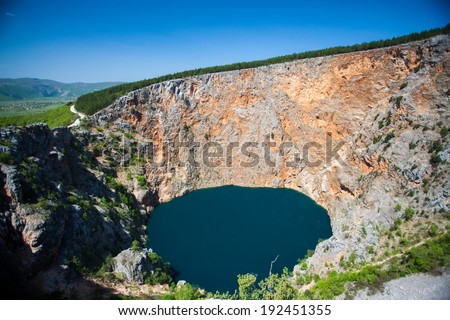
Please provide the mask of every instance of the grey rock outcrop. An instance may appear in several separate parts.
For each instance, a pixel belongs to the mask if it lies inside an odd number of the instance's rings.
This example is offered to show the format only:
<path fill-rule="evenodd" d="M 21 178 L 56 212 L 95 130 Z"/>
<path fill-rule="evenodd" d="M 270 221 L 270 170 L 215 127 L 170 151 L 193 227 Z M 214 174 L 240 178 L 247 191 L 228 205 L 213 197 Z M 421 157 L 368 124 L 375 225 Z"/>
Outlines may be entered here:
<path fill-rule="evenodd" d="M 136 250 L 126 249 L 117 255 L 114 259 L 114 272 L 122 277 L 125 281 L 130 282 L 135 282 L 139 284 L 143 284 L 146 277 L 153 273 L 153 266 L 148 256 L 149 251 L 144 249 L 145 250 Z"/>
<path fill-rule="evenodd" d="M 3 257 L 0 261 L 0 284 L 2 288 L 10 289 L 10 297 L 14 297 L 14 292 L 25 292 L 35 276 L 39 274 L 39 282 L 47 284 L 45 270 L 60 270 L 59 266 L 78 261 L 83 265 L 100 266 L 107 255 L 115 254 L 130 246 L 131 240 L 130 233 L 134 232 L 133 239 L 142 235 L 143 227 L 132 229 L 135 222 L 125 214 L 129 208 L 121 204 L 116 193 L 109 188 L 106 182 L 97 178 L 104 169 L 87 152 L 82 142 L 67 129 L 63 128 L 50 129 L 45 125 L 34 125 L 22 128 L 0 128 L 0 135 L 11 144 L 10 152 L 15 164 L 9 165 L 0 164 L 0 248 Z M 47 277 L 55 277 L 53 271 Z M 14 280 L 9 282 L 12 274 Z M 145 221 L 144 215 L 140 221 Z"/>

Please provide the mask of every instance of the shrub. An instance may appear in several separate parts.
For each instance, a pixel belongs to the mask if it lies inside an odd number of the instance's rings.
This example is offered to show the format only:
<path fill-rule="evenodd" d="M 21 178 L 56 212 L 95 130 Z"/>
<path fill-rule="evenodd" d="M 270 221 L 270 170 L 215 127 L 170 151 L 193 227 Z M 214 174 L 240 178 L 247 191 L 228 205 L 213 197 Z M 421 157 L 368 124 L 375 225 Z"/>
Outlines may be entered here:
<path fill-rule="evenodd" d="M 449 261 L 450 249 L 450 233 L 447 232 L 444 236 L 434 240 L 430 241 L 424 245 L 416 248 L 413 248 L 404 259 L 405 268 L 406 269 L 402 272 L 406 274 L 416 272 L 427 272 L 442 266 L 448 265 Z"/>
<path fill-rule="evenodd" d="M 13 165 L 14 163 L 14 158 L 10 155 L 12 154 L 6 153 L 0 153 L 0 163 L 2 163 L 8 165 Z"/>
<path fill-rule="evenodd" d="M 305 280 L 306 284 L 307 284 L 311 283 L 312 279 L 312 278 L 311 274 L 306 274 L 305 276 Z"/>
<path fill-rule="evenodd" d="M 304 278 L 299 276 L 299 277 L 296 278 L 296 284 L 299 285 L 303 285 L 305 284 L 305 280 Z"/>
<path fill-rule="evenodd" d="M 43 197 L 39 197 L 38 200 L 38 206 L 43 209 L 50 209 L 50 207 L 49 200 Z"/>
<path fill-rule="evenodd" d="M 149 276 L 145 279 L 145 283 L 150 285 L 161 284 L 169 284 L 173 281 L 172 277 L 168 274 L 164 272 L 165 271 L 161 268 L 156 268 L 154 272 Z"/>
<path fill-rule="evenodd" d="M 404 211 L 403 218 L 407 221 L 408 221 L 412 219 L 415 213 L 413 209 L 410 207 L 409 207 Z"/>
<path fill-rule="evenodd" d="M 388 133 L 383 142 L 386 143 L 390 141 L 391 139 L 395 137 L 395 136 L 394 132 L 389 132 L 391 133 Z"/>
<path fill-rule="evenodd" d="M 395 212 L 399 212 L 402 208 L 401 204 L 399 203 L 397 203 L 395 207 Z"/>
<path fill-rule="evenodd" d="M 439 229 L 437 225 L 433 223 L 430 227 L 428 231 L 428 234 L 431 236 L 435 236 L 439 233 L 438 232 Z"/>
<path fill-rule="evenodd" d="M 131 246 L 131 250 L 136 252 L 137 251 L 140 249 L 140 244 L 138 240 L 133 240 Z"/>
<path fill-rule="evenodd" d="M 441 141 L 439 140 L 437 140 L 433 142 L 429 149 L 429 153 L 437 153 L 443 150 L 443 146 Z"/>
<path fill-rule="evenodd" d="M 195 294 L 198 291 L 196 290 L 195 290 L 191 284 L 187 283 L 186 283 L 181 287 L 177 287 L 176 291 L 174 296 L 176 300 L 195 300 L 199 298 L 200 297 Z"/>
<path fill-rule="evenodd" d="M 149 275 L 145 280 L 146 283 L 151 285 L 158 284 L 171 284 L 173 280 L 174 271 L 172 267 L 171 267 L 169 263 L 164 263 L 163 259 L 159 255 L 154 252 L 148 253 L 148 257 L 153 266 L 155 270 L 153 274 Z"/>
<path fill-rule="evenodd" d="M 445 137 L 447 135 L 449 131 L 448 127 L 444 126 L 440 129 L 440 133 L 441 137 Z"/>
<path fill-rule="evenodd" d="M 436 154 L 432 154 L 429 161 L 430 163 L 433 167 L 437 167 L 438 165 L 442 163 L 442 159 Z"/>
<path fill-rule="evenodd" d="M 312 257 L 314 255 L 315 251 L 315 250 L 308 249 L 306 254 L 305 257 L 306 258 Z"/>
<path fill-rule="evenodd" d="M 303 261 L 300 266 L 301 270 L 306 270 L 307 268 L 307 263 L 304 261 Z"/>
<path fill-rule="evenodd" d="M 155 265 L 161 262 L 161 258 L 158 254 L 154 252 L 150 252 L 148 255 L 149 258 L 152 264 Z"/>
<path fill-rule="evenodd" d="M 396 96 L 395 103 L 396 107 L 399 108 L 401 104 L 401 102 L 403 98 L 403 96 L 398 96 L 397 98 Z"/>
<path fill-rule="evenodd" d="M 408 83 L 406 82 L 402 83 L 402 85 L 400 86 L 400 90 L 401 90 L 407 87 Z"/>
<path fill-rule="evenodd" d="M 382 136 L 383 135 L 379 135 L 373 138 L 373 144 L 375 144 L 379 142 L 380 140 L 381 142 Z"/>
<path fill-rule="evenodd" d="M 238 275 L 239 295 L 240 299 L 245 300 L 251 299 L 252 297 L 252 292 L 253 292 L 255 288 L 256 276 L 252 274 L 246 274 L 242 275 Z"/>
<path fill-rule="evenodd" d="M 136 179 L 138 183 L 141 188 L 145 188 L 147 186 L 147 182 L 144 176 L 137 176 Z"/>
<path fill-rule="evenodd" d="M 6 146 L 7 147 L 11 147 L 12 143 L 11 144 L 11 140 L 1 139 L 0 137 L 0 145 Z"/>
<path fill-rule="evenodd" d="M 112 272 L 114 268 L 114 263 L 115 265 L 114 258 L 110 255 L 108 255 L 105 259 L 102 265 L 98 271 L 97 274 L 99 276 L 105 276 L 105 273 L 108 272 Z"/>

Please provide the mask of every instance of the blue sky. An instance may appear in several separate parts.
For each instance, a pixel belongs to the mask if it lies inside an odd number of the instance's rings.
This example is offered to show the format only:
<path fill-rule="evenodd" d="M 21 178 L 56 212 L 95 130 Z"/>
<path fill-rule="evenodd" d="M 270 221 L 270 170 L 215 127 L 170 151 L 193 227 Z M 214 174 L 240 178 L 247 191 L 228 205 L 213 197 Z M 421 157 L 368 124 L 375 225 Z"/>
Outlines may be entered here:
<path fill-rule="evenodd" d="M 110 0 L 106 1 L 64 0 L 0 0 L 0 77 L 33 77 L 50 79 L 66 82 L 133 81 L 194 68 L 267 58 L 275 56 L 339 45 L 349 45 L 361 42 L 388 38 L 413 32 L 443 26 L 450 22 L 450 0 L 408 1 L 281 1 L 194 1 Z"/>

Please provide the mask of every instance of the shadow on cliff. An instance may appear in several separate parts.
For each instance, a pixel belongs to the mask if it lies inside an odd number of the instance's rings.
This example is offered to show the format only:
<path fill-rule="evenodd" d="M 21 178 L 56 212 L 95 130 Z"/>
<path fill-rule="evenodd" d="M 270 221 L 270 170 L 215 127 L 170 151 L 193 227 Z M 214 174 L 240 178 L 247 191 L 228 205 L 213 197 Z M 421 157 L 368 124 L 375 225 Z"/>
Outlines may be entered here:
<path fill-rule="evenodd" d="M 13 141 L 12 154 L 15 160 L 15 165 L 0 167 L 0 286 L 2 299 L 18 299 L 39 297 L 29 292 L 55 292 L 42 297 L 76 298 L 75 289 L 78 283 L 85 283 L 88 292 L 95 292 L 88 297 L 94 299 L 97 291 L 102 296 L 113 294 L 108 290 L 94 283 L 89 284 L 72 270 L 65 267 L 69 261 L 77 260 L 85 266 L 94 269 L 99 267 L 108 255 L 114 256 L 124 249 L 129 247 L 131 242 L 130 233 L 125 230 L 117 211 L 98 207 L 92 199 L 108 199 L 110 203 L 117 202 L 117 195 L 109 188 L 103 175 L 107 168 L 103 168 L 85 148 L 85 144 L 74 136 L 70 130 L 63 128 L 50 129 L 45 125 L 35 125 L 30 127 L 1 129 Z M 95 168 L 100 175 L 93 174 L 91 168 Z"/>

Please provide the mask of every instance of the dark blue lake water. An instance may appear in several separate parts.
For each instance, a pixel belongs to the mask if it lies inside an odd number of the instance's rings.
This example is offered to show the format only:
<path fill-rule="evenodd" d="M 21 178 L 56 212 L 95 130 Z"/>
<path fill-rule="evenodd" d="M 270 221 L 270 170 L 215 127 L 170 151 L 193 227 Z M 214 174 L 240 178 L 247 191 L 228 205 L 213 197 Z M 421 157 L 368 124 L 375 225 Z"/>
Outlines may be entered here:
<path fill-rule="evenodd" d="M 258 274 L 258 279 L 268 276 L 271 261 L 279 256 L 273 267 L 272 272 L 280 272 L 285 266 L 291 270 L 299 258 L 303 258 L 308 249 L 314 249 L 320 237 L 324 239 L 331 237 L 330 220 L 326 210 L 305 195 L 290 189 L 256 188 L 247 188 L 232 186 L 198 190 L 159 206 L 154 210 L 148 223 L 148 245 L 179 272 L 176 280 L 182 279 L 211 291 L 234 291 L 237 287 L 237 275 L 248 273 Z"/>

